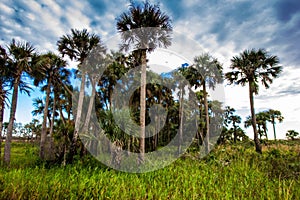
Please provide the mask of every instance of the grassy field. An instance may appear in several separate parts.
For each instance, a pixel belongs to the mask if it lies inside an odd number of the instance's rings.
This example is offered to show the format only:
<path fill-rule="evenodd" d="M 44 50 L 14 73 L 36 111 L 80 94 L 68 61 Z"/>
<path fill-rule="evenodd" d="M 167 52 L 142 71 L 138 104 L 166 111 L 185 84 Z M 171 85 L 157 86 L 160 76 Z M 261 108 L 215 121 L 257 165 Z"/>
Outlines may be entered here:
<path fill-rule="evenodd" d="M 52 166 L 39 162 L 37 155 L 38 148 L 31 144 L 17 143 L 13 144 L 12 164 L 10 169 L 0 166 L 0 199 L 292 199 L 300 199 L 300 141 L 290 142 L 281 141 L 275 144 L 264 145 L 264 153 L 260 155 L 254 152 L 254 148 L 250 143 L 230 146 L 219 146 L 203 159 L 199 160 L 194 152 L 184 156 L 166 168 L 156 171 L 143 174 L 132 174 L 120 172 L 106 168 L 90 157 L 65 167 L 57 166 Z"/>

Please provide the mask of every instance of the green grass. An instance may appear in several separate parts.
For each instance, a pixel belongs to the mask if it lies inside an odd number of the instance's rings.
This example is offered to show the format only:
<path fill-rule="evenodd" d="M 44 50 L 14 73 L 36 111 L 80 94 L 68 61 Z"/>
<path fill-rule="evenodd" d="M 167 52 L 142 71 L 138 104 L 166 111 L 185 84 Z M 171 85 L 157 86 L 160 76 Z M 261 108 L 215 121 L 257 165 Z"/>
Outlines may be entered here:
<path fill-rule="evenodd" d="M 103 167 L 90 157 L 66 167 L 54 166 L 49 167 L 44 164 L 38 164 L 37 149 L 29 144 L 13 144 L 12 167 L 9 169 L 4 167 L 0 168 L 0 199 L 297 199 L 300 195 L 300 149 L 299 145 L 290 145 L 286 144 L 279 147 L 273 144 L 265 147 L 263 156 L 254 152 L 254 147 L 250 145 L 219 146 L 204 159 L 198 160 L 195 153 L 186 155 L 167 167 L 160 170 L 143 174 L 132 174 L 120 172 Z"/>

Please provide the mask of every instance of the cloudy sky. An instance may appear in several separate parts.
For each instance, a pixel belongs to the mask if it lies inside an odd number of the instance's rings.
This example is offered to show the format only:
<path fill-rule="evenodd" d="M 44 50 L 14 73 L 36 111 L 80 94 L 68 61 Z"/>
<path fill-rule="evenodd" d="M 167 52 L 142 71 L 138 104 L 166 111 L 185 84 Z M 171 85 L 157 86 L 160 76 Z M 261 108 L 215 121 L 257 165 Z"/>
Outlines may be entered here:
<path fill-rule="evenodd" d="M 298 80 L 300 73 L 300 0 L 267 0 L 261 1 L 241 0 L 162 0 L 149 2 L 159 3 L 162 10 L 171 17 L 174 31 L 179 35 L 177 49 L 171 49 L 177 53 L 185 52 L 188 43 L 183 42 L 180 44 L 180 36 L 187 37 L 189 41 L 193 41 L 204 50 L 217 57 L 224 67 L 224 72 L 228 71 L 231 58 L 246 49 L 257 48 L 264 48 L 272 54 L 279 57 L 284 71 L 279 78 L 275 80 L 270 89 L 266 90 L 261 88 L 255 99 L 256 111 L 262 111 L 270 108 L 280 110 L 285 118 L 283 123 L 277 126 L 279 138 L 284 138 L 287 130 L 292 129 L 300 131 L 298 114 L 300 110 L 300 84 Z M 125 0 L 91 0 L 85 1 L 75 0 L 71 1 L 59 0 L 38 0 L 34 1 L 28 0 L 0 0 L 0 45 L 6 45 L 13 39 L 30 41 L 39 52 L 56 51 L 56 42 L 63 35 L 69 33 L 71 28 L 81 29 L 86 28 L 92 33 L 96 33 L 105 41 L 111 40 L 112 36 L 116 35 L 117 31 L 115 27 L 116 19 L 120 14 L 128 9 L 129 1 Z M 244 119 L 249 113 L 248 89 L 238 86 L 227 86 L 225 81 L 224 87 L 225 93 L 225 104 L 235 108 Z M 41 94 L 36 91 L 29 99 L 21 95 L 18 105 L 17 122 L 26 122 L 31 121 L 31 98 Z M 269 130 L 270 139 L 272 137 L 272 129 L 270 125 Z M 189 44 L 188 48 L 193 48 L 193 44 Z"/>

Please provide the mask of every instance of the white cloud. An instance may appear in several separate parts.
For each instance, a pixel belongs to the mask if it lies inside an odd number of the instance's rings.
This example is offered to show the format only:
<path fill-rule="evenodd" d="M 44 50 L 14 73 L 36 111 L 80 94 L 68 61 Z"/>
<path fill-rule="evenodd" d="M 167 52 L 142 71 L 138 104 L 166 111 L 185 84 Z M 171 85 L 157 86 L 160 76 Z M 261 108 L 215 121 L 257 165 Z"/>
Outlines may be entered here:
<path fill-rule="evenodd" d="M 0 8 L 1 12 L 5 13 L 5 14 L 9 15 L 13 14 L 14 10 L 8 6 L 7 5 L 6 6 L 4 2 L 0 2 Z"/>

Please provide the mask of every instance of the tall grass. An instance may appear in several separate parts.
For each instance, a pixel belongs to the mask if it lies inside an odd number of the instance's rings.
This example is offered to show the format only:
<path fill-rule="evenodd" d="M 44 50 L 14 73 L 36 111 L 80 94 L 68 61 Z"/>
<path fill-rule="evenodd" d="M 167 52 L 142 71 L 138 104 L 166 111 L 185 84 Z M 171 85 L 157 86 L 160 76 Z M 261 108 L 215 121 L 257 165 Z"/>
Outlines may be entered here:
<path fill-rule="evenodd" d="M 107 168 L 99 164 L 90 157 L 86 159 L 65 167 L 55 166 L 49 167 L 41 164 L 34 167 L 35 158 L 34 147 L 31 153 L 32 164 L 26 163 L 27 167 L 22 167 L 21 163 L 17 164 L 18 159 L 23 159 L 20 153 L 21 149 L 26 149 L 26 147 L 18 146 L 14 149 L 19 149 L 18 157 L 15 157 L 15 165 L 10 168 L 0 168 L 0 199 L 296 199 L 300 197 L 300 184 L 299 180 L 300 164 L 300 152 L 296 148 L 288 150 L 283 150 L 271 148 L 265 151 L 263 155 L 256 154 L 253 150 L 253 147 L 249 148 L 245 146 L 238 145 L 232 146 L 219 146 L 211 153 L 203 159 L 199 160 L 196 154 L 188 154 L 167 167 L 160 170 L 143 174 L 132 174 L 120 172 Z M 26 156 L 23 161 L 30 160 Z"/>

